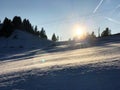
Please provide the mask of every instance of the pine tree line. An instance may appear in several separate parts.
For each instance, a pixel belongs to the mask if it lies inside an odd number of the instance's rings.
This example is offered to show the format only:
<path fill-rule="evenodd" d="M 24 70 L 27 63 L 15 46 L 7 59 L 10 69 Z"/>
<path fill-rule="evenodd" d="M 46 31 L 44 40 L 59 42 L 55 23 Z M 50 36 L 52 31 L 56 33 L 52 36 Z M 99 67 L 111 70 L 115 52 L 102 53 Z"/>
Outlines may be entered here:
<path fill-rule="evenodd" d="M 41 38 L 47 39 L 47 36 L 45 31 L 43 27 L 40 32 L 37 27 L 36 25 L 35 28 L 34 28 L 28 19 L 23 19 L 23 22 L 20 16 L 15 16 L 13 19 L 13 20 L 8 19 L 7 17 L 3 20 L 2 27 L 0 31 L 0 37 L 9 37 L 14 31 L 14 30 L 18 29 L 16 30 L 20 30 L 25 31 L 40 37 Z"/>

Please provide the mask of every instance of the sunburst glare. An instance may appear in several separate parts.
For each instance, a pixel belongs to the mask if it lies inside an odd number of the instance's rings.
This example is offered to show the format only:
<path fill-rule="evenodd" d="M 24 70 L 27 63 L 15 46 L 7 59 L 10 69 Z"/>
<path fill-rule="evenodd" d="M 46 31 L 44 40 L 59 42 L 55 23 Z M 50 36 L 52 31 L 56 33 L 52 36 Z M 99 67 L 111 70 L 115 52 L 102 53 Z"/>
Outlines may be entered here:
<path fill-rule="evenodd" d="M 73 29 L 74 31 L 74 37 L 78 39 L 83 39 L 85 34 L 86 28 L 85 26 L 77 25 L 75 25 Z"/>

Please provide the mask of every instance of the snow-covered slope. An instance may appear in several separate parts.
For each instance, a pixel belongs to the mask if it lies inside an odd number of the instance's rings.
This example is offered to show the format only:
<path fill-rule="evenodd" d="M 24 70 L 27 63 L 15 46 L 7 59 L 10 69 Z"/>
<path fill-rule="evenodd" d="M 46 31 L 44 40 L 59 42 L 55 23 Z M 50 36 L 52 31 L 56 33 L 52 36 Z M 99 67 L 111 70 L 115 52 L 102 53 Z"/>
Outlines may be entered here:
<path fill-rule="evenodd" d="M 47 40 L 39 40 L 41 39 L 29 33 L 19 30 L 15 30 L 11 36 L 7 39 L 3 38 L 0 38 L 0 43 L 1 41 L 0 47 L 6 48 L 4 47 L 8 48 L 6 47 L 10 48 L 8 47 L 14 48 L 18 47 L 19 48 L 21 46 L 25 48 L 41 48 L 46 46 L 52 43 L 51 41 Z"/>
<path fill-rule="evenodd" d="M 69 50 L 63 50 L 68 46 L 65 46 L 65 48 L 57 47 L 53 49 L 49 48 L 44 51 L 39 49 L 33 50 L 19 54 L 15 54 L 12 56 L 8 56 L 2 61 L 0 61 L 0 69 L 1 67 L 0 74 L 0 90 L 119 90 L 120 88 L 120 47 L 119 36 L 116 36 L 114 40 L 112 41 L 105 42 L 105 40 L 99 40 L 99 43 L 92 47 L 75 49 Z M 71 48 L 67 48 L 68 49 L 72 48 L 70 47 Z"/>
<path fill-rule="evenodd" d="M 49 40 L 46 40 L 42 39 L 42 40 L 38 37 L 26 32 L 19 30 L 15 30 L 12 35 L 8 38 L 0 38 L 0 60 L 7 60 L 4 58 L 14 56 L 14 54 L 20 54 L 24 52 L 24 53 L 30 51 L 34 50 L 38 49 L 36 50 L 40 49 L 40 50 L 45 48 L 51 45 L 53 42 Z"/>

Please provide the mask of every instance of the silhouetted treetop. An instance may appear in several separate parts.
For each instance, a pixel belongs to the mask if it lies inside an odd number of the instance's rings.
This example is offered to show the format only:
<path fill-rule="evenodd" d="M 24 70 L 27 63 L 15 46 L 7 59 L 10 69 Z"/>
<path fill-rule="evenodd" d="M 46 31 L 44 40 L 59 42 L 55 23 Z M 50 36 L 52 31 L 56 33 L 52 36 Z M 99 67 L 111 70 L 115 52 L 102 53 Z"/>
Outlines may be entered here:
<path fill-rule="evenodd" d="M 111 31 L 108 27 L 101 33 L 101 37 L 107 36 L 111 35 Z"/>
<path fill-rule="evenodd" d="M 47 36 L 45 31 L 43 27 L 42 28 L 40 32 L 40 38 L 45 39 L 47 39 Z"/>
<path fill-rule="evenodd" d="M 0 31 L 0 36 L 9 37 L 12 33 L 14 29 L 13 30 L 13 25 L 11 21 L 11 20 L 6 17 L 3 22 L 3 25 L 1 30 Z"/>
<path fill-rule="evenodd" d="M 22 29 L 22 21 L 20 16 L 15 16 L 12 21 L 13 24 L 15 29 Z"/>
<path fill-rule="evenodd" d="M 56 38 L 55 32 L 52 36 L 52 41 L 57 41 L 57 36 Z"/>

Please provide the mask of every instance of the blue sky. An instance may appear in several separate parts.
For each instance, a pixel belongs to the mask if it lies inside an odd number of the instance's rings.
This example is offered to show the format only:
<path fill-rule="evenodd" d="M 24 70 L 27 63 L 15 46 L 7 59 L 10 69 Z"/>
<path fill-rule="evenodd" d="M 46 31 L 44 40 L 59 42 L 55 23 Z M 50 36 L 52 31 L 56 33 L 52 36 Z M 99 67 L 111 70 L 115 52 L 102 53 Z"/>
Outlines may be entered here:
<path fill-rule="evenodd" d="M 101 32 L 107 27 L 109 27 L 112 31 L 112 33 L 115 33 L 120 32 L 120 0 L 0 0 L 0 19 L 2 22 L 4 18 L 7 17 L 11 19 L 15 16 L 21 16 L 22 18 L 26 18 L 30 20 L 33 25 L 37 25 L 40 31 L 41 27 L 44 27 L 49 38 L 51 38 L 51 36 L 54 32 L 55 33 L 60 36 L 60 39 L 63 40 L 68 40 L 68 39 L 73 37 L 74 29 L 75 28 L 73 28 L 76 24 L 81 26 L 86 27 L 86 31 L 89 32 L 95 31 L 96 35 L 99 27 L 100 27 L 101 31 Z"/>

